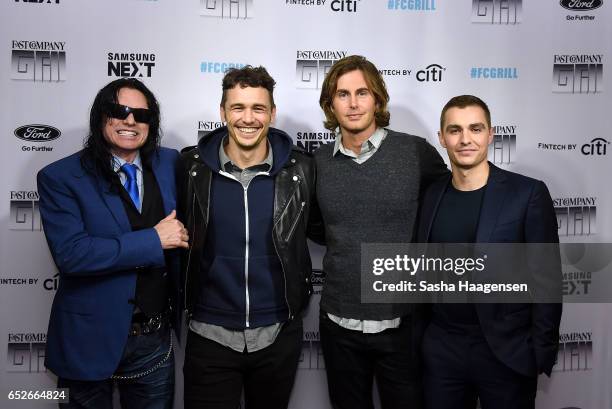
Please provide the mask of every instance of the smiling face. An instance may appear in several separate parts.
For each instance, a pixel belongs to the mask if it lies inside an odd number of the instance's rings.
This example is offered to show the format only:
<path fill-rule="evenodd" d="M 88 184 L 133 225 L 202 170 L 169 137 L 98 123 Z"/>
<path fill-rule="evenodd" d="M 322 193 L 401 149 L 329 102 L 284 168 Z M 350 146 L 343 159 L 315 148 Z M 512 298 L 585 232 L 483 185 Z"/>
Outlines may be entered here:
<path fill-rule="evenodd" d="M 149 133 L 149 123 L 136 122 L 131 112 L 125 119 L 120 119 L 108 117 L 104 126 L 103 132 L 105 139 L 109 144 L 111 153 L 129 162 L 132 162 L 140 148 L 145 144 Z M 130 88 L 121 88 L 117 95 L 117 103 L 126 106 L 133 108 L 143 108 L 148 109 L 146 97 L 140 91 Z"/>
<path fill-rule="evenodd" d="M 438 134 L 440 143 L 447 151 L 453 170 L 458 169 L 471 169 L 487 165 L 487 160 L 488 146 L 491 142 L 493 136 L 492 129 L 487 125 L 487 121 L 484 110 L 480 107 L 475 105 L 470 105 L 463 108 L 453 107 L 447 110 L 444 117 L 443 127 Z"/>
<path fill-rule="evenodd" d="M 354 70 L 340 76 L 337 81 L 336 91 L 333 97 L 332 104 L 332 110 L 339 124 L 343 136 L 361 136 L 368 137 L 372 135 L 376 129 L 375 114 L 377 106 L 375 98 L 368 86 L 361 70 Z"/>
<path fill-rule="evenodd" d="M 220 111 L 222 120 L 226 122 L 228 127 L 230 149 L 237 149 L 243 151 L 251 151 L 260 149 L 267 150 L 267 144 L 261 142 L 266 140 L 270 124 L 274 121 L 276 110 L 272 107 L 269 91 L 262 87 L 241 87 L 240 84 L 226 91 L 226 97 L 225 102 Z"/>

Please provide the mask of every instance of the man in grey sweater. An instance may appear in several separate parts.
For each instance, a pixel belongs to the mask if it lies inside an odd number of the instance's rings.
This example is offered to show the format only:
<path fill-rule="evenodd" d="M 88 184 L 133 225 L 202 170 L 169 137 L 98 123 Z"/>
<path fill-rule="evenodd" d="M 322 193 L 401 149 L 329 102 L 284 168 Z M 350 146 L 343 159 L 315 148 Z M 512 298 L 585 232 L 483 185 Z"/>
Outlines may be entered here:
<path fill-rule="evenodd" d="M 431 182 L 449 172 L 439 154 L 425 139 L 387 129 L 390 117 L 387 107 L 389 97 L 383 79 L 374 65 L 362 56 L 350 56 L 336 62 L 325 77 L 319 102 L 326 116 L 325 127 L 336 132 L 336 143 L 322 146 L 315 154 L 317 173 L 317 197 L 324 221 L 327 250 L 323 260 L 326 281 L 321 298 L 320 335 L 326 366 L 330 398 L 334 408 L 373 409 L 372 388 L 375 376 L 383 409 L 400 408 L 420 408 L 422 404 L 422 389 L 419 350 L 423 324 L 422 318 L 413 304 L 361 304 L 360 280 L 361 243 L 406 243 L 412 241 L 421 193 Z"/>

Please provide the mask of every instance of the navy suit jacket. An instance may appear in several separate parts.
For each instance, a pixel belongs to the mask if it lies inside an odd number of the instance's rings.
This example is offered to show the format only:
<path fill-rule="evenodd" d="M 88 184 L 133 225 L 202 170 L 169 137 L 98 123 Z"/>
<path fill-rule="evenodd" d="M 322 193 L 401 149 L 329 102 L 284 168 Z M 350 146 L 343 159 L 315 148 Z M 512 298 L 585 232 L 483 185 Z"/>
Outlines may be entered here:
<path fill-rule="evenodd" d="M 59 285 L 52 306 L 47 337 L 45 365 L 59 377 L 77 380 L 97 380 L 108 379 L 118 366 L 129 332 L 134 305 L 128 301 L 134 298 L 138 270 L 150 267 L 167 265 L 159 238 L 154 228 L 132 231 L 122 200 L 117 192 L 112 192 L 110 183 L 100 177 L 91 169 L 85 169 L 81 162 L 81 151 L 51 164 L 40 170 L 37 178 L 42 223 L 51 253 L 60 274 Z M 152 161 L 152 168 L 159 186 L 166 215 L 176 208 L 175 166 L 179 155 L 176 150 L 161 148 Z M 172 255 L 169 270 L 173 282 L 178 282 L 178 259 Z"/>
<path fill-rule="evenodd" d="M 476 243 L 558 243 L 558 229 L 552 200 L 545 184 L 541 181 L 500 169 L 489 162 L 490 172 L 482 203 L 476 238 Z M 475 304 L 478 318 L 486 340 L 496 356 L 509 367 L 526 376 L 534 376 L 543 372 L 549 375 L 555 362 L 558 348 L 559 330 L 562 308 L 560 303 L 515 304 Z M 417 238 L 419 242 L 428 242 L 432 226 L 438 207 L 451 179 L 450 175 L 429 186 L 424 196 Z M 558 271 L 558 282 L 560 287 L 561 279 L 561 267 L 558 252 L 553 258 L 553 272 Z"/>

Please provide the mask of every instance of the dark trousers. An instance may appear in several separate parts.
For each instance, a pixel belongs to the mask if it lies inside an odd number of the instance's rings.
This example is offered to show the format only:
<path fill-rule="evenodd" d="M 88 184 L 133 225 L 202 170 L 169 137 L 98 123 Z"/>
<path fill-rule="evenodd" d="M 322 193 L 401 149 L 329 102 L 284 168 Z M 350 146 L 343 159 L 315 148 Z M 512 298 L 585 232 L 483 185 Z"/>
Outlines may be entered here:
<path fill-rule="evenodd" d="M 386 330 L 375 334 L 368 334 L 343 328 L 330 320 L 326 312 L 320 314 L 320 338 L 325 361 L 329 394 L 332 405 L 335 409 L 374 409 L 372 391 L 374 378 L 376 378 L 382 409 L 418 409 L 422 407 L 422 390 L 419 342 L 419 325 L 415 325 L 415 319 L 410 316 L 404 317 L 399 328 Z"/>
<path fill-rule="evenodd" d="M 144 376 L 126 380 L 119 380 L 83 381 L 58 378 L 58 388 L 69 388 L 69 403 L 59 404 L 61 409 L 112 409 L 113 395 L 113 388 L 116 383 L 119 391 L 121 407 L 132 409 L 172 409 L 174 397 L 174 356 L 172 352 L 170 357 L 161 365 Z M 129 337 L 118 368 L 115 375 L 128 376 L 139 374 L 155 367 L 169 353 L 171 330 L 166 324 L 161 330 L 149 334 Z"/>
<path fill-rule="evenodd" d="M 214 341 L 209 340 L 191 331 L 188 335 L 185 354 L 184 373 L 184 409 L 237 409 L 243 389 L 246 409 L 287 409 L 303 342 L 303 331 L 301 318 L 285 323 L 273 344 L 261 350 L 250 353 L 235 351 Z"/>
<path fill-rule="evenodd" d="M 537 377 L 528 377 L 515 372 L 500 361 L 493 353 L 482 334 L 462 333 L 445 329 L 432 323 L 425 332 L 423 343 L 425 398 L 427 409 L 474 409 L 479 398 L 482 409 L 534 409 L 537 384 Z"/>

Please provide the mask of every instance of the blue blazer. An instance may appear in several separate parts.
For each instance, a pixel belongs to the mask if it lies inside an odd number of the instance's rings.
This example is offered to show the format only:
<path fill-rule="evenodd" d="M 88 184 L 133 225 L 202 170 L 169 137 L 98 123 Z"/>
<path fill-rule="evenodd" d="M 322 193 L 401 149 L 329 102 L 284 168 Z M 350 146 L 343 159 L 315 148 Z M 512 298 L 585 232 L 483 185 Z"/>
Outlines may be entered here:
<path fill-rule="evenodd" d="M 77 380 L 107 380 L 118 366 L 129 332 L 134 305 L 127 301 L 134 298 L 138 270 L 154 266 L 164 266 L 166 262 L 158 235 L 153 228 L 133 232 L 120 196 L 111 191 L 109 182 L 96 175 L 92 169 L 85 169 L 81 162 L 81 151 L 46 166 L 40 171 L 37 178 L 42 223 L 50 251 L 60 274 L 59 286 L 52 305 L 47 338 L 45 365 L 59 377 Z M 179 155 L 176 150 L 161 148 L 152 161 L 152 168 L 159 186 L 166 215 L 176 208 L 175 166 Z M 178 282 L 178 258 L 172 255 L 169 272 L 174 281 Z"/>
<path fill-rule="evenodd" d="M 476 243 L 558 243 L 558 229 L 553 204 L 548 189 L 543 182 L 511 172 L 503 170 L 489 163 L 490 172 L 482 203 L 476 238 Z M 509 367 L 526 376 L 534 376 L 543 372 L 549 375 L 556 360 L 562 307 L 560 303 L 535 303 L 531 304 L 474 304 L 486 340 L 496 356 Z M 421 216 L 417 236 L 418 242 L 428 242 L 437 209 L 451 179 L 450 175 L 432 184 L 426 192 L 422 202 Z M 561 280 L 561 268 L 560 259 L 556 257 L 554 269 L 558 269 L 560 286 Z"/>

